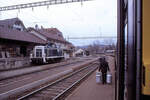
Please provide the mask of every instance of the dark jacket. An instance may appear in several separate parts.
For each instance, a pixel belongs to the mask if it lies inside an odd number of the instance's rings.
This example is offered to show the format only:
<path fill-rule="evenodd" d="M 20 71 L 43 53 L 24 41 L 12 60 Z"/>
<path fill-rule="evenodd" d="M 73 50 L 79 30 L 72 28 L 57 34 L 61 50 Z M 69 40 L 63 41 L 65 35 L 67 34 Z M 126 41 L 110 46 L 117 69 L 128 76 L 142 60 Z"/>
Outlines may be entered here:
<path fill-rule="evenodd" d="M 99 70 L 100 72 L 100 69 L 102 73 L 107 73 L 108 70 L 110 70 L 109 67 L 108 62 L 104 61 L 102 61 L 101 63 L 100 61 Z"/>

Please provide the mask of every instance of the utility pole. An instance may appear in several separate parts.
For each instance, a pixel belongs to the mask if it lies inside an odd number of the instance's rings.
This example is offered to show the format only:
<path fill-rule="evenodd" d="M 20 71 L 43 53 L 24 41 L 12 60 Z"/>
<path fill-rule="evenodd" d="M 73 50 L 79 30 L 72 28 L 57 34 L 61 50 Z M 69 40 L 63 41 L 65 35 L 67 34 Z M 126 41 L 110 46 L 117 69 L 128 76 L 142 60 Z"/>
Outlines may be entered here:
<path fill-rule="evenodd" d="M 70 37 L 69 39 L 69 36 L 67 38 L 69 42 Z"/>

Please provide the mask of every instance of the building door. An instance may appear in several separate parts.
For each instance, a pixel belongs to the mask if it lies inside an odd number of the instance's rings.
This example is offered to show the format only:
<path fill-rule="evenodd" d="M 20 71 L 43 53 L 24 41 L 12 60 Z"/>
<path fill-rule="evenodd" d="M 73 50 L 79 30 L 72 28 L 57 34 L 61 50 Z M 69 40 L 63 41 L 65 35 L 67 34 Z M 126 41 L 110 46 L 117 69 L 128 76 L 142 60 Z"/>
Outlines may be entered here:
<path fill-rule="evenodd" d="M 21 46 L 20 49 L 20 54 L 23 55 L 24 58 L 27 54 L 27 47 L 25 46 Z"/>

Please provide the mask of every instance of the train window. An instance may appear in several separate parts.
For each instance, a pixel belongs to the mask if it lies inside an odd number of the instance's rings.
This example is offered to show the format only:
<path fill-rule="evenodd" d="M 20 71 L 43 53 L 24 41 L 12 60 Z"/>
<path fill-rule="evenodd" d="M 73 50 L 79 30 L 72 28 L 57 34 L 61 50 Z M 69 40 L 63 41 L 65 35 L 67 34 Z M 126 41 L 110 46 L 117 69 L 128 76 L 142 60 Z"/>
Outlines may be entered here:
<path fill-rule="evenodd" d="M 47 53 L 48 49 L 46 47 L 44 50 L 46 58 L 48 55 L 48 51 Z"/>
<path fill-rule="evenodd" d="M 42 49 L 36 49 L 36 57 L 42 57 Z"/>

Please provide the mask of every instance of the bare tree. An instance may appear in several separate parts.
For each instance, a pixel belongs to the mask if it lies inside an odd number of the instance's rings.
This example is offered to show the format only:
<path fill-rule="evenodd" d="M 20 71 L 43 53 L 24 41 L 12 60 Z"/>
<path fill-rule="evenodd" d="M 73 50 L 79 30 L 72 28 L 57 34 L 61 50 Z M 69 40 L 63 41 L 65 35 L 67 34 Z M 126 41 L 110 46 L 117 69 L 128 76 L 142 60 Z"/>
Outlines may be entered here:
<path fill-rule="evenodd" d="M 104 51 L 104 47 L 101 45 L 100 41 L 97 40 L 95 41 L 90 45 L 89 45 L 87 49 L 90 53 L 91 54 L 95 54 L 100 53 Z"/>
<path fill-rule="evenodd" d="M 116 49 L 116 45 L 113 39 L 111 38 L 107 39 L 104 39 L 104 44 L 106 45 L 105 50 L 112 50 Z"/>

